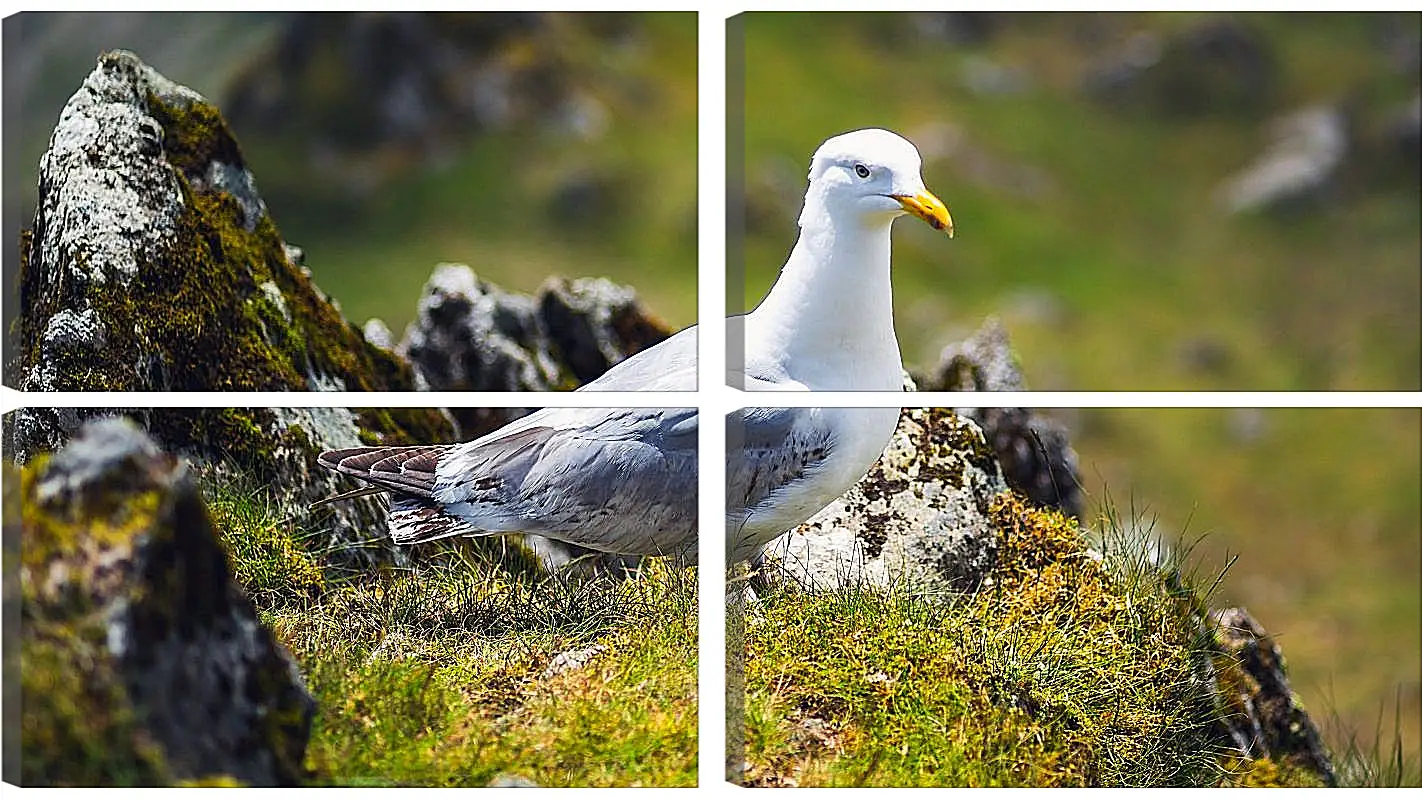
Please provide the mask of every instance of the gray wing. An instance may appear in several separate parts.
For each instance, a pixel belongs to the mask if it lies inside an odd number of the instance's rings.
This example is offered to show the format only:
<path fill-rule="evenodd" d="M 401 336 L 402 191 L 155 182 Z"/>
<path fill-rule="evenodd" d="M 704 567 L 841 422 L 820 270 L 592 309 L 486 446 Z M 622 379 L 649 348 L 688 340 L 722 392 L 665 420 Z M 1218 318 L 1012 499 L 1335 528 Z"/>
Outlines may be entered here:
<path fill-rule="evenodd" d="M 826 463 L 833 453 L 836 443 L 833 429 L 820 423 L 819 408 L 754 408 L 727 415 L 727 479 L 726 512 L 729 525 L 728 537 L 736 537 L 749 520 L 795 484 L 811 476 Z"/>
<path fill-rule="evenodd" d="M 679 332 L 661 343 L 640 352 L 615 365 L 597 379 L 581 387 L 580 391 L 694 391 L 696 386 L 697 327 L 694 325 Z"/>
<path fill-rule="evenodd" d="M 695 409 L 549 409 L 537 415 L 538 421 L 504 436 L 495 435 L 452 448 L 439 461 L 430 501 L 391 508 L 392 534 L 399 523 L 397 540 L 420 541 L 449 535 L 500 532 L 531 533 L 601 551 L 626 554 L 666 554 L 692 547 L 696 543 L 697 493 L 697 414 Z M 459 521 L 458 529 L 449 528 L 449 516 Z"/>

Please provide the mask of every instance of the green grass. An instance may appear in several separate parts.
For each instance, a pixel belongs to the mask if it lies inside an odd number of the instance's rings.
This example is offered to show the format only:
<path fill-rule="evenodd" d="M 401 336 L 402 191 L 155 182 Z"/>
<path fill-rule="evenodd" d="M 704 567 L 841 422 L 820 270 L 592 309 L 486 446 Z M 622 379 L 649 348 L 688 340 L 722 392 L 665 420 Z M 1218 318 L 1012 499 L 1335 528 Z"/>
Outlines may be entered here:
<path fill-rule="evenodd" d="M 1394 715 L 1390 726 L 1384 726 L 1383 710 L 1379 709 L 1375 727 L 1364 735 L 1334 714 L 1327 726 L 1342 733 L 1342 746 L 1335 754 L 1335 764 L 1342 785 L 1356 787 L 1411 787 L 1422 786 L 1422 763 L 1415 753 L 1408 753 L 1405 743 L 1410 735 L 1400 711 L 1404 704 L 1399 696 L 1393 704 Z"/>
<path fill-rule="evenodd" d="M 328 785 L 425 786 L 484 786 L 503 776 L 518 776 L 545 786 L 688 786 L 696 783 L 696 571 L 654 562 L 633 580 L 559 578 L 501 566 L 489 547 L 429 547 L 416 552 L 417 567 L 356 575 L 312 574 L 317 563 L 256 491 L 209 486 L 214 515 L 239 578 L 258 605 L 263 620 L 294 656 L 319 707 L 306 759 L 312 783 Z M 602 648 L 580 668 L 548 672 L 558 654 L 594 647 Z"/>

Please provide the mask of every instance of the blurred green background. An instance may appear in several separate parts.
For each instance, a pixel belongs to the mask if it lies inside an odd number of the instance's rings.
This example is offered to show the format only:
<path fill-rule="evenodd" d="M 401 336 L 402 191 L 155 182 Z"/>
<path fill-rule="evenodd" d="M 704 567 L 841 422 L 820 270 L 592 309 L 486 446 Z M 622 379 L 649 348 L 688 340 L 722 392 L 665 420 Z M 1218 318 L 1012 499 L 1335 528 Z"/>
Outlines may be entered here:
<path fill-rule="evenodd" d="M 1394 128 L 1407 120 L 1418 92 L 1419 14 L 1148 14 L 750 13 L 732 22 L 745 30 L 744 120 L 746 228 L 743 283 L 733 272 L 728 291 L 729 313 L 753 308 L 769 287 L 793 244 L 811 153 L 827 137 L 861 127 L 887 127 L 915 141 L 924 156 L 923 178 L 953 211 L 958 237 L 952 241 L 909 218 L 896 223 L 893 273 L 897 327 L 907 365 L 931 366 L 944 344 L 967 336 L 990 314 L 1001 316 L 1024 363 L 1029 387 L 1038 390 L 1417 390 L 1422 384 L 1422 223 L 1417 142 Z M 1340 112 L 1347 122 L 1348 150 L 1323 190 L 1252 213 L 1231 214 L 1220 198 L 1222 185 L 1271 146 L 1275 117 L 1318 104 Z"/>
<path fill-rule="evenodd" d="M 1422 365 L 1422 206 L 1415 126 L 1422 14 L 1150 14 L 750 13 L 732 21 L 744 31 L 745 273 L 728 275 L 728 312 L 754 308 L 792 247 L 811 153 L 826 137 L 860 127 L 888 127 L 914 140 L 924 155 L 924 180 L 951 208 L 959 235 L 951 240 L 908 217 L 894 226 L 895 321 L 906 365 L 926 372 L 943 346 L 968 336 L 991 314 L 1003 319 L 1032 390 L 1418 390 Z M 1205 538 L 1196 554 L 1207 565 L 1239 553 L 1216 602 L 1245 605 L 1280 640 L 1302 698 L 1338 749 L 1353 732 L 1370 745 L 1381 721 L 1383 742 L 1391 741 L 1400 696 L 1404 747 L 1415 760 L 1419 752 L 1422 521 L 1418 410 L 1095 410 L 1051 412 L 1071 428 L 1092 516 L 1111 504 L 1157 517 L 1156 533 Z M 1307 108 L 1327 109 L 1343 118 L 1348 144 L 1324 186 L 1235 214 L 1223 188 L 1281 139 L 1277 118 Z"/>
<path fill-rule="evenodd" d="M 651 311 L 676 329 L 696 321 L 696 15 L 692 13 L 567 14 L 73 13 L 27 12 L 5 19 L 6 122 L 5 235 L 12 247 L 33 216 L 38 161 L 60 111 L 105 49 L 128 48 L 173 81 L 192 87 L 216 103 L 227 117 L 278 227 L 288 241 L 302 248 L 317 282 L 356 324 L 380 316 L 398 337 L 414 315 L 422 286 L 439 261 L 467 262 L 480 276 L 510 289 L 533 291 L 548 275 L 605 276 L 636 288 Z"/>

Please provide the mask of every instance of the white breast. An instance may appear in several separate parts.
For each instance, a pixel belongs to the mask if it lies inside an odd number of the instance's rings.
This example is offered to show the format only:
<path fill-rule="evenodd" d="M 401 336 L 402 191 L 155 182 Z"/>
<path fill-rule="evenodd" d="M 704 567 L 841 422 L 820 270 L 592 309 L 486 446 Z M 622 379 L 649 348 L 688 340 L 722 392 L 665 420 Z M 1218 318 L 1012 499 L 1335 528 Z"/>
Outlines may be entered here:
<path fill-rule="evenodd" d="M 810 424 L 824 425 L 837 432 L 834 447 L 820 467 L 779 489 L 750 514 L 741 533 L 738 559 L 747 557 L 751 548 L 756 548 L 804 522 L 843 494 L 868 472 L 889 442 L 897 425 L 900 410 L 893 408 L 819 408 Z"/>

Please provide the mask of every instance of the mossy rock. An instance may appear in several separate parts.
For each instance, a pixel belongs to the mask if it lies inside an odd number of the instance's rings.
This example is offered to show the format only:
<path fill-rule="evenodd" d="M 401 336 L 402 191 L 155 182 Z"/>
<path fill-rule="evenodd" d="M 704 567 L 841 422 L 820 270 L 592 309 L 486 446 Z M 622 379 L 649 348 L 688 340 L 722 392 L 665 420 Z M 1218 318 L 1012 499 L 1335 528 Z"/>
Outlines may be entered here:
<path fill-rule="evenodd" d="M 302 547 L 307 553 L 320 553 L 321 568 L 364 568 L 387 563 L 405 563 L 409 554 L 385 539 L 385 507 L 377 497 L 360 497 L 311 511 L 311 503 L 354 488 L 341 476 L 316 464 L 322 450 L 371 445 L 400 445 L 455 441 L 454 426 L 442 412 L 434 409 L 366 408 L 209 408 L 81 409 L 22 408 L 5 417 L 6 455 L 20 463 L 61 447 L 86 418 L 124 414 L 143 426 L 161 447 L 194 462 L 206 485 L 219 485 L 262 492 L 264 502 L 314 534 Z"/>
<path fill-rule="evenodd" d="M 7 366 L 7 380 L 24 390 L 351 390 L 408 390 L 416 387 L 411 367 L 392 353 L 368 343 L 317 288 L 267 212 L 236 141 L 218 110 L 201 96 L 164 78 L 130 52 L 106 53 L 64 109 L 41 163 L 40 196 L 32 231 L 22 238 L 18 362 Z"/>
<path fill-rule="evenodd" d="M 1067 428 L 1058 421 L 1042 416 L 1032 409 L 980 407 L 956 409 L 976 422 L 996 455 L 1008 485 L 1039 506 L 1058 509 L 1070 516 L 1081 518 L 1085 505 L 1076 454 L 1070 444 Z M 916 385 L 923 391 L 1026 391 L 1028 387 L 1004 326 L 996 317 L 989 317 L 969 338 L 942 348 L 937 365 L 925 375 L 914 375 Z"/>
<path fill-rule="evenodd" d="M 163 452 L 130 421 L 106 418 L 89 424 L 68 448 L 18 469 L 8 466 L 6 485 L 7 523 L 18 527 L 20 603 L 20 781 L 29 785 L 161 785 L 182 782 L 281 785 L 299 781 L 314 707 L 292 660 L 258 620 L 254 606 L 233 582 L 228 562 L 187 466 Z"/>
<path fill-rule="evenodd" d="M 1275 640 L 1244 608 L 1229 608 L 1210 614 L 1216 651 L 1213 661 L 1222 709 L 1222 725 L 1238 749 L 1254 761 L 1242 760 L 1237 784 L 1246 786 L 1305 785 L 1309 782 L 1325 786 L 1337 786 L 1338 780 L 1332 759 L 1315 724 L 1290 685 L 1285 659 Z"/>
<path fill-rule="evenodd" d="M 1283 681 L 1278 650 L 1260 628 L 1240 623 L 1238 613 L 1208 614 L 1200 585 L 1180 560 L 1154 558 L 1122 532 L 1094 542 L 1070 516 L 1035 506 L 1012 491 L 989 497 L 986 518 L 993 540 L 992 563 L 972 591 L 945 592 L 940 582 L 905 578 L 885 584 L 870 579 L 807 592 L 776 585 L 754 604 L 728 606 L 728 661 L 743 668 L 744 683 L 727 707 L 741 713 L 744 741 L 730 769 L 732 780 L 758 786 L 1101 786 L 1328 785 L 1332 776 L 1309 757 L 1328 758 L 1286 684 L 1261 693 L 1259 685 Z M 1240 743 L 1233 732 L 1253 727 L 1268 741 Z M 1276 713 L 1246 709 L 1251 704 L 1274 705 Z M 1281 720 L 1291 736 L 1272 733 Z"/>

